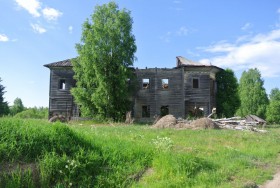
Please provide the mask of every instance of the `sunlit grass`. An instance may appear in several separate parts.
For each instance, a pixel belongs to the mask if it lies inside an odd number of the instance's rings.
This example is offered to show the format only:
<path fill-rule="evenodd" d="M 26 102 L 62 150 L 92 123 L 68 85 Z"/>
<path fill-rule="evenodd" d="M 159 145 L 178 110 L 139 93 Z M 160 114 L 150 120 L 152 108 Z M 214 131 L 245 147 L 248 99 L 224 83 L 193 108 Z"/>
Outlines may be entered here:
<path fill-rule="evenodd" d="M 141 125 L 125 126 L 118 124 L 109 124 L 103 125 L 99 122 L 80 122 L 68 124 L 57 123 L 51 124 L 45 121 L 35 120 L 27 120 L 7 118 L 0 118 L 0 165 L 8 164 L 35 163 L 39 174 L 37 180 L 33 178 L 32 169 L 20 169 L 26 173 L 19 173 L 1 168 L 0 177 L 0 185 L 4 187 L 22 182 L 31 186 L 39 184 L 43 187 L 163 187 L 242 187 L 248 182 L 253 182 L 261 184 L 271 177 L 279 163 L 277 159 L 280 151 L 280 129 L 276 127 L 268 129 L 269 132 L 264 134 L 260 133 L 225 130 L 195 130 L 153 129 L 148 126 Z"/>

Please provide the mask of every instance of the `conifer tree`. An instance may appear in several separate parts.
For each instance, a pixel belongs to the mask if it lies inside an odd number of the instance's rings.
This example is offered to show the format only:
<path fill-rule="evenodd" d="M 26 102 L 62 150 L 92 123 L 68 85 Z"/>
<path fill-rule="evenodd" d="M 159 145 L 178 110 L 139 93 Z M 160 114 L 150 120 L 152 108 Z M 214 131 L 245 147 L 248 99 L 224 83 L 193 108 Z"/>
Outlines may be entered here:
<path fill-rule="evenodd" d="M 4 101 L 5 88 L 1 83 L 2 81 L 0 77 L 0 116 L 6 115 L 10 112 L 9 111 L 8 103 Z"/>

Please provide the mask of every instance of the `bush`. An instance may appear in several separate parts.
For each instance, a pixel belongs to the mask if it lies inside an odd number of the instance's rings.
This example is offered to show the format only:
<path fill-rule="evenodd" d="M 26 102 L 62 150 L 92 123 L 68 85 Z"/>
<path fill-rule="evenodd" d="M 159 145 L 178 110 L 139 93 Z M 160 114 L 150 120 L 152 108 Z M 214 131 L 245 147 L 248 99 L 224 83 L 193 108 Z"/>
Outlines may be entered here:
<path fill-rule="evenodd" d="M 33 107 L 16 114 L 14 117 L 19 118 L 26 118 L 43 119 L 48 119 L 48 108 L 44 107 L 38 107 L 40 108 L 34 107 Z"/>

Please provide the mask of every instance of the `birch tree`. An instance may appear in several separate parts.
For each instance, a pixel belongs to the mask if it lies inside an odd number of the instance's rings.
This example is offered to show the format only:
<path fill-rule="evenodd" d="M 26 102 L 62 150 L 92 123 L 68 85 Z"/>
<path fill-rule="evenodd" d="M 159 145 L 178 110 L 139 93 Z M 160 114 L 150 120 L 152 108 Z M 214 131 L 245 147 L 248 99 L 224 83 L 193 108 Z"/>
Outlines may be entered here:
<path fill-rule="evenodd" d="M 265 118 L 266 110 L 266 108 L 268 104 L 268 98 L 265 90 L 263 85 L 264 83 L 263 79 L 261 78 L 261 74 L 259 70 L 255 68 L 256 69 L 249 69 L 248 71 L 244 71 L 240 79 L 239 88 L 239 94 L 241 102 L 241 105 L 238 111 L 238 115 L 245 116 L 251 114 L 256 115 L 260 117 Z"/>
<path fill-rule="evenodd" d="M 124 116 L 129 107 L 128 94 L 128 88 L 127 81 L 130 75 L 129 67 L 134 65 L 133 63 L 136 58 L 134 54 L 136 51 L 135 37 L 132 33 L 132 27 L 133 21 L 129 11 L 125 9 L 120 10 L 118 6 L 115 2 L 111 2 L 100 6 L 96 6 L 91 18 L 86 20 L 82 27 L 82 31 L 81 42 L 75 46 L 79 55 L 73 62 L 73 69 L 75 73 L 74 77 L 77 81 L 76 88 L 72 88 L 72 93 L 75 97 L 75 101 L 80 105 L 84 115 L 90 116 L 97 115 L 103 118 L 112 118 L 115 120 L 121 120 Z"/>

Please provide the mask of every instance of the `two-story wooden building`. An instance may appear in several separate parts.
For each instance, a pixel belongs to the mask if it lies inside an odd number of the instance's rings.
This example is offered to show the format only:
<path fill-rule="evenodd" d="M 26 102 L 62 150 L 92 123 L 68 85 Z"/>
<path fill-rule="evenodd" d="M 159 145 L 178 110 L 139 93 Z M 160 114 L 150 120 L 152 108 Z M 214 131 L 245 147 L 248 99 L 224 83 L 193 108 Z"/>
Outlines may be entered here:
<path fill-rule="evenodd" d="M 136 68 L 134 72 L 135 72 L 137 80 L 138 88 L 134 97 L 133 98 L 133 105 L 132 114 L 136 121 L 152 121 L 155 116 L 171 114 L 178 118 L 179 117 L 184 118 L 192 114 L 194 110 L 199 108 L 206 115 L 210 114 L 212 109 L 216 106 L 216 83 L 215 79 L 216 73 L 222 70 L 221 68 L 211 65 L 205 65 L 192 61 L 180 56 L 176 57 L 177 64 L 175 68 L 152 68 L 140 69 Z M 44 65 L 50 69 L 49 113 L 50 117 L 56 114 L 60 114 L 68 117 L 77 117 L 80 115 L 79 110 L 70 92 L 71 87 L 75 87 L 75 81 L 73 78 L 74 73 L 72 69 L 71 59 L 66 60 Z"/>

